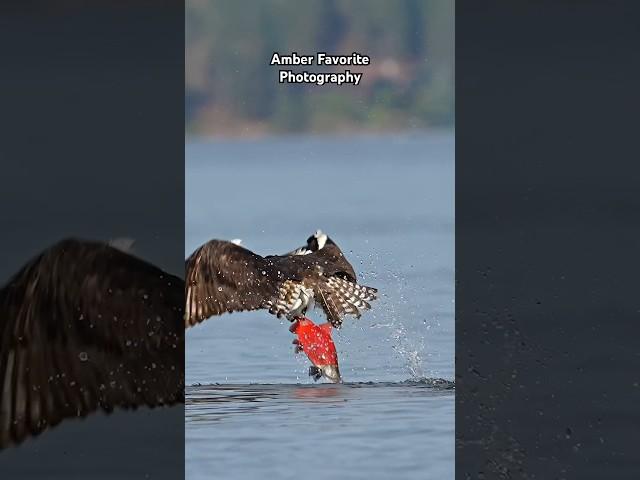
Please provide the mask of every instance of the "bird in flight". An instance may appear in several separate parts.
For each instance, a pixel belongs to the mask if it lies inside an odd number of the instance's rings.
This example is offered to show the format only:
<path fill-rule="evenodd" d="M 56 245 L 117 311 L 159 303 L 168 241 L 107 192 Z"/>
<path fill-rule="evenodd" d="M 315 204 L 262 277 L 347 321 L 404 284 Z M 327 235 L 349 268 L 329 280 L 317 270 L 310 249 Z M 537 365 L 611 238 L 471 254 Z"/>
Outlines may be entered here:
<path fill-rule="evenodd" d="M 283 255 L 261 256 L 239 245 L 238 241 L 211 240 L 200 247 L 186 260 L 186 280 L 187 286 L 185 316 L 186 328 L 195 325 L 212 316 L 233 312 L 265 309 L 278 317 L 285 317 L 292 322 L 304 318 L 306 312 L 318 305 L 334 328 L 339 328 L 347 315 L 358 317 L 371 306 L 369 302 L 377 298 L 377 289 L 358 284 L 355 271 L 336 243 L 319 229 L 307 239 L 306 245 Z"/>

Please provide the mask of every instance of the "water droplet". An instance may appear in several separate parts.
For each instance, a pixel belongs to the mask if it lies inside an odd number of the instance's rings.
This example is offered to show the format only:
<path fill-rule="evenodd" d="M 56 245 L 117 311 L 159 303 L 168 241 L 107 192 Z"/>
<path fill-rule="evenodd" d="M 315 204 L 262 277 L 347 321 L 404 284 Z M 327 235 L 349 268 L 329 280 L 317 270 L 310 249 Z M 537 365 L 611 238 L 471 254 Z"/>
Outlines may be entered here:
<path fill-rule="evenodd" d="M 223 288 L 222 287 L 218 287 L 218 291 L 222 292 Z"/>
<path fill-rule="evenodd" d="M 87 352 L 80 352 L 78 356 L 80 360 L 80 361 L 85 362 L 88 360 L 88 356 Z"/>

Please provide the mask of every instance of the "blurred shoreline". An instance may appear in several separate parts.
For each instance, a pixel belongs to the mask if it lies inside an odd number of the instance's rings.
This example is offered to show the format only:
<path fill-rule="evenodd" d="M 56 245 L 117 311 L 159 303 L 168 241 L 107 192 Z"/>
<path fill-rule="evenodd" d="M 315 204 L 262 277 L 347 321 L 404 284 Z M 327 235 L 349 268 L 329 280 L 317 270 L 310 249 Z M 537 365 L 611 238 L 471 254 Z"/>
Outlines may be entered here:
<path fill-rule="evenodd" d="M 292 8 L 292 4 L 271 0 L 257 3 L 250 9 L 241 3 L 227 1 L 189 0 L 186 4 L 185 134 L 190 135 L 260 138 L 283 133 L 314 134 L 342 133 L 347 134 L 391 132 L 453 126 L 455 117 L 454 2 L 408 0 L 400 3 L 372 2 L 364 9 L 347 0 L 328 0 L 320 2 L 303 2 L 305 8 Z M 334 73 L 349 70 L 363 75 L 360 85 L 324 85 L 279 83 L 278 73 L 282 66 L 269 64 L 274 52 L 281 54 L 315 55 L 319 52 L 348 56 L 356 52 L 370 57 L 370 64 L 354 66 L 302 65 L 285 67 L 295 72 Z"/>
<path fill-rule="evenodd" d="M 232 130 L 224 134 L 196 134 L 185 132 L 185 143 L 210 143 L 230 141 L 251 141 L 285 139 L 290 139 L 295 141 L 313 138 L 321 138 L 338 140 L 343 139 L 390 138 L 388 139 L 412 138 L 428 136 L 432 137 L 439 136 L 455 135 L 455 127 L 440 127 L 392 130 L 388 129 L 373 129 L 355 128 L 339 131 L 292 133 L 293 132 L 277 132 L 266 130 Z"/>

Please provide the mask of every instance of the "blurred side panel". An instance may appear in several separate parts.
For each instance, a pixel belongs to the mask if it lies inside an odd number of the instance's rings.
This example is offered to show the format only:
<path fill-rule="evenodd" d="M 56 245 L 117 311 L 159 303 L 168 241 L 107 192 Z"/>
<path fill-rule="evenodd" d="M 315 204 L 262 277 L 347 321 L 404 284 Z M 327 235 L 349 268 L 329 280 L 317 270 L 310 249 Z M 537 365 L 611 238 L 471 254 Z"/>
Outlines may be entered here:
<path fill-rule="evenodd" d="M 640 65 L 638 58 L 640 5 L 636 2 L 559 1 L 527 2 L 456 0 L 456 282 L 456 478 L 571 479 L 640 479 L 637 444 L 640 419 L 638 289 L 639 200 L 638 125 Z"/>
<path fill-rule="evenodd" d="M 104 243 L 117 239 L 113 244 L 142 259 L 155 276 L 156 269 L 183 278 L 184 262 L 184 1 L 114 1 L 4 2 L 0 8 L 0 48 L 2 63 L 0 78 L 0 163 L 0 249 L 0 285 L 4 284 L 30 260 L 62 239 L 71 237 Z M 81 419 L 71 418 L 20 444 L 0 451 L 0 470 L 5 478 L 182 478 L 184 474 L 184 407 L 178 397 L 171 407 L 119 409 L 108 415 L 99 410 Z M 169 361 L 172 366 L 183 364 L 183 337 L 181 333 Z M 107 261 L 99 275 L 112 278 L 116 264 Z M 117 275 L 128 285 L 128 266 Z M 176 311 L 162 321 L 171 322 L 181 314 Z M 110 345 L 104 354 L 112 354 L 119 348 Z M 86 336 L 99 348 L 101 339 Z M 76 367 L 60 365 L 60 372 Z M 84 350 L 75 355 L 86 361 Z"/>

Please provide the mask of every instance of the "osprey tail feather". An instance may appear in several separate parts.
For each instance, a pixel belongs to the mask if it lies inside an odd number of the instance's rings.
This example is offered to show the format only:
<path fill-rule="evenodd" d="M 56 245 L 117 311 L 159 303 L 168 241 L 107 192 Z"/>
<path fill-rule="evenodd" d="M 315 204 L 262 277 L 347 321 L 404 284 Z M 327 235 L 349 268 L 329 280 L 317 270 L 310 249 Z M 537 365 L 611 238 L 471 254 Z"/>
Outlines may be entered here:
<path fill-rule="evenodd" d="M 377 289 L 368 286 L 360 285 L 338 277 L 331 277 L 326 281 L 326 286 L 321 293 L 325 304 L 329 313 L 330 321 L 335 327 L 339 327 L 342 322 L 341 317 L 344 315 L 353 315 L 359 318 L 362 312 L 371 308 L 370 301 L 377 299 Z"/>

